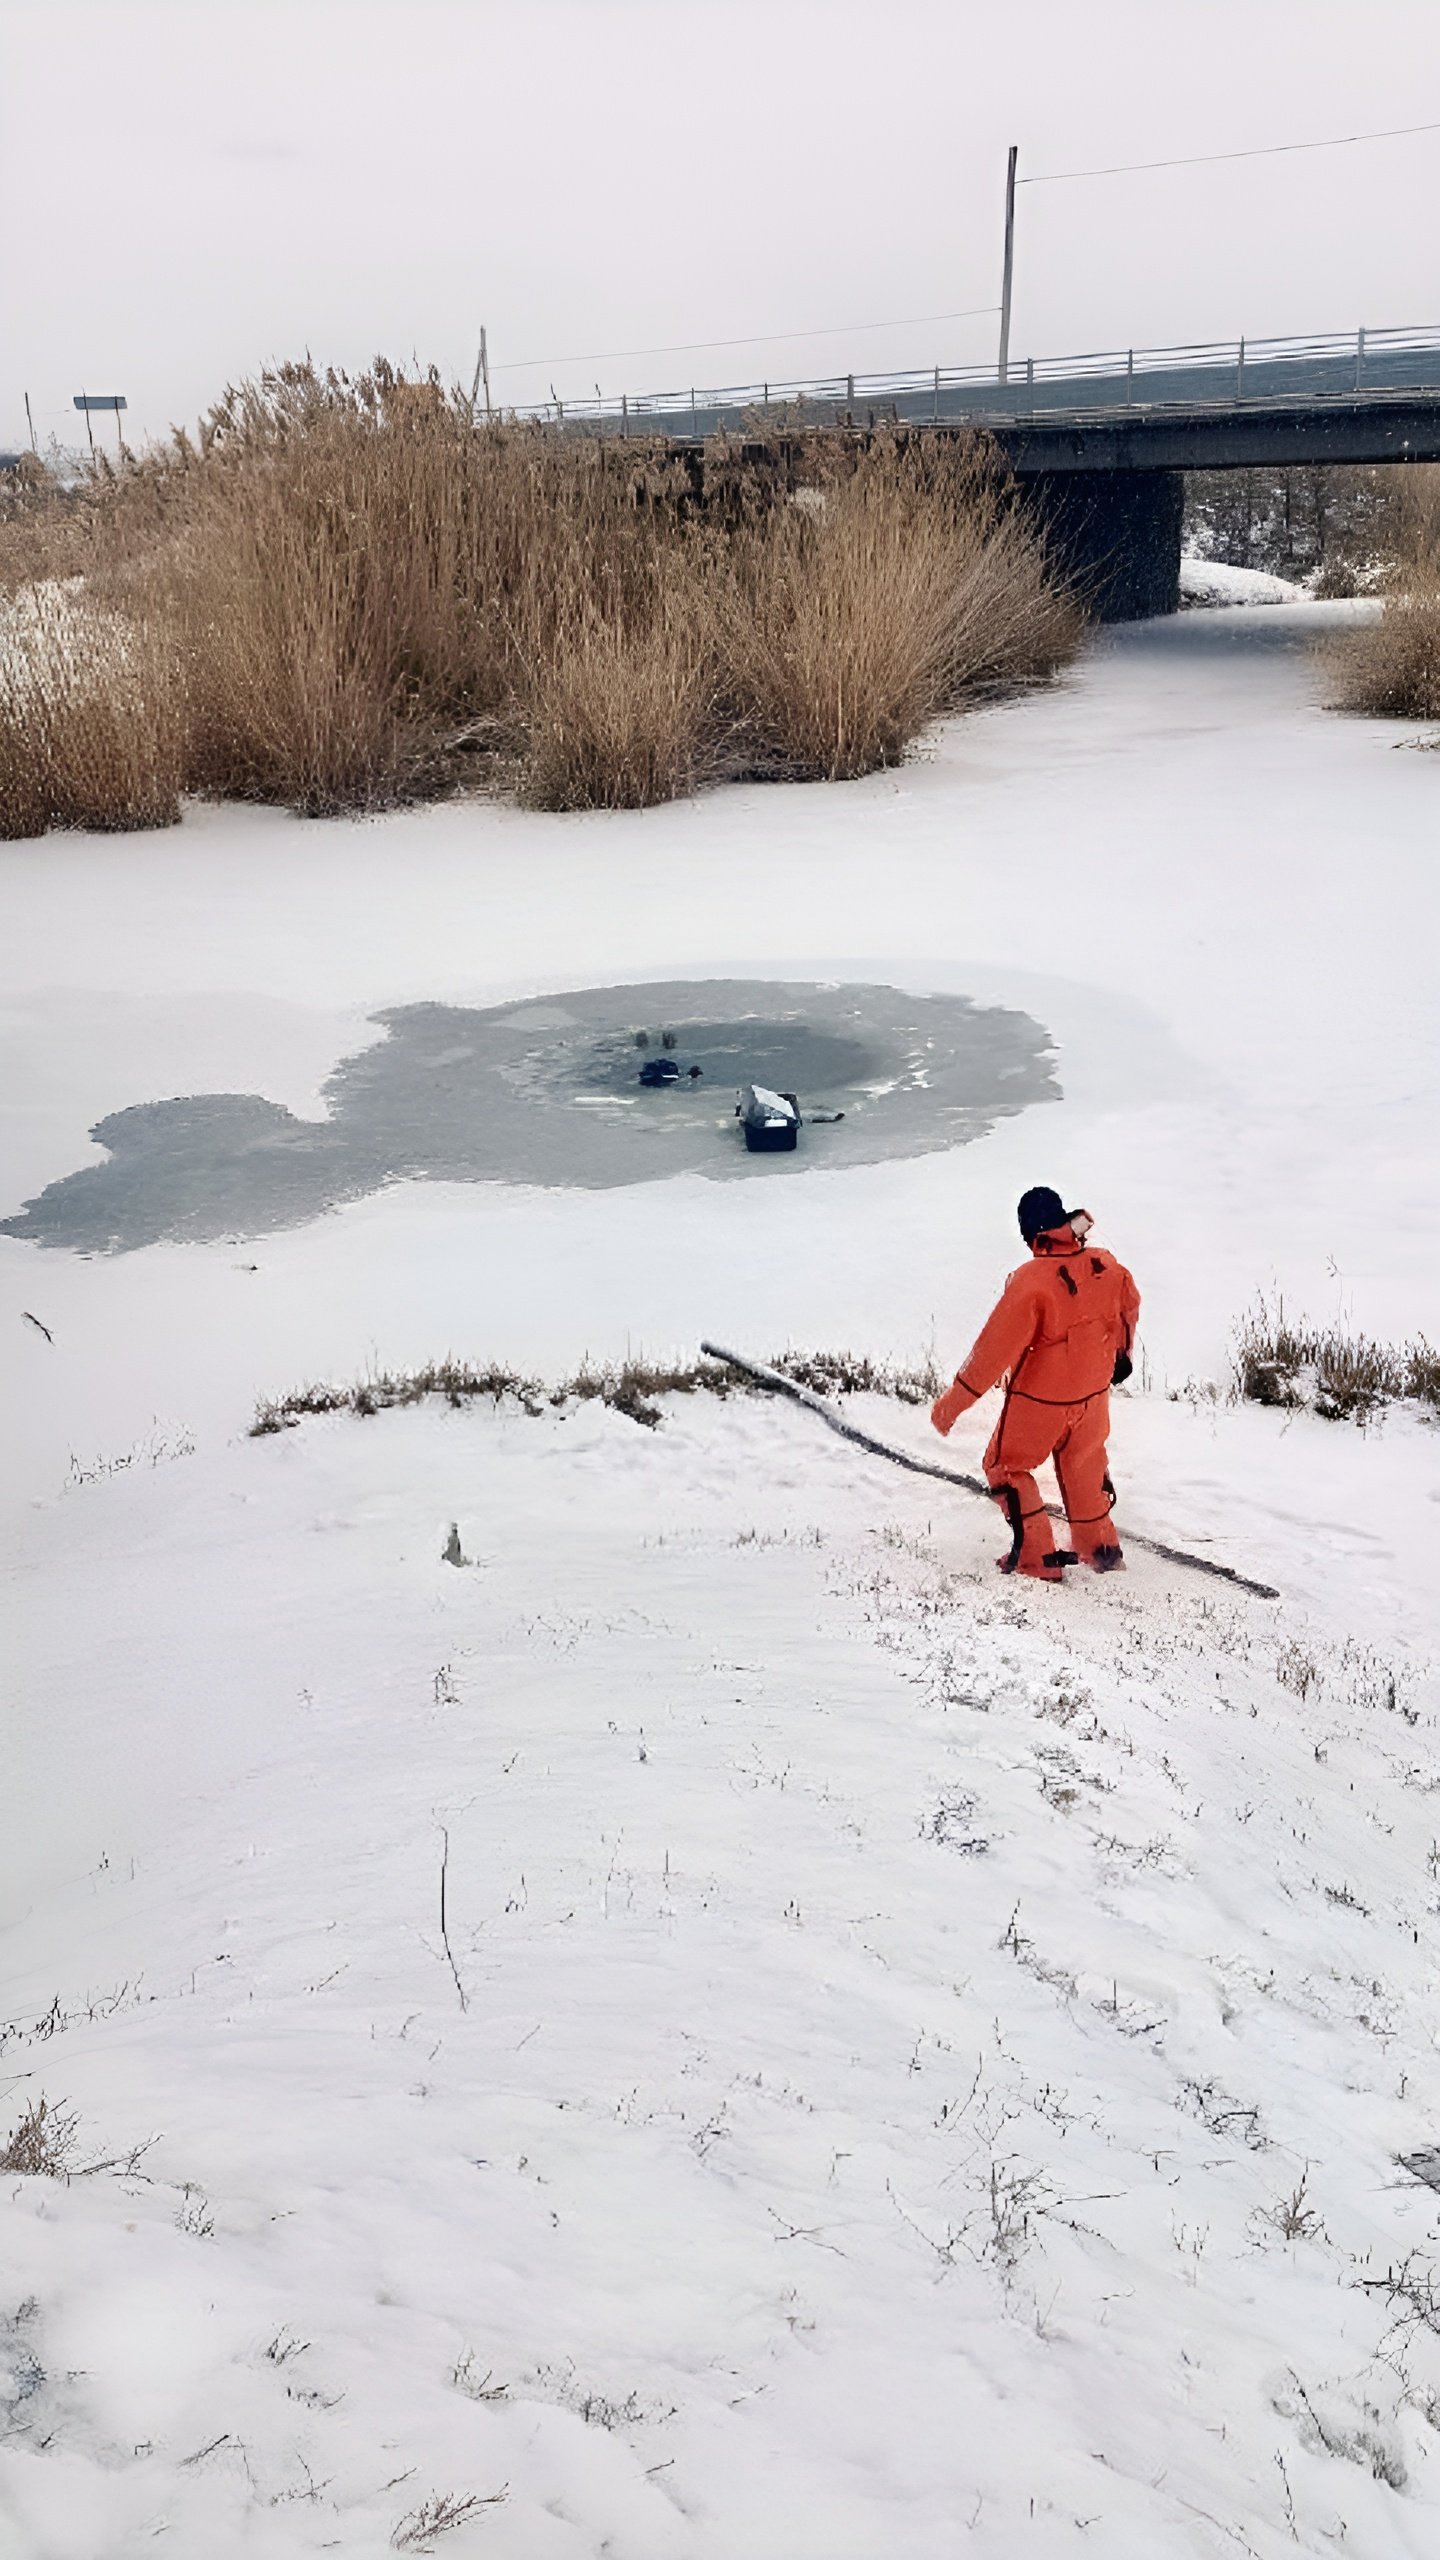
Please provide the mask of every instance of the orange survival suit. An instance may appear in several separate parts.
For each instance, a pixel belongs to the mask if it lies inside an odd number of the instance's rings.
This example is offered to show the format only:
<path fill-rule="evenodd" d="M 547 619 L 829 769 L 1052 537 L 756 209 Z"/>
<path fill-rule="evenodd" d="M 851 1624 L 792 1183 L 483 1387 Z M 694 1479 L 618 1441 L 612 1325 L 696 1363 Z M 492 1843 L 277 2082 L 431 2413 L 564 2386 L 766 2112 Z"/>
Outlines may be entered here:
<path fill-rule="evenodd" d="M 1126 1376 L 1141 1301 L 1132 1275 L 1110 1254 L 1088 1246 L 1088 1213 L 1075 1210 L 1058 1226 L 1033 1237 L 1030 1260 L 1015 1271 L 953 1383 L 931 1408 L 934 1426 L 943 1433 L 999 1380 L 1007 1376 L 1003 1408 L 983 1460 L 985 1475 L 1010 1524 L 1013 1544 L 1000 1569 L 1060 1581 L 1065 1563 L 1083 1562 L 1102 1572 L 1123 1566 L 1123 1554 L 1108 1525 L 1115 1497 L 1106 1462 L 1110 1387 L 1117 1373 Z M 1032 1471 L 1052 1458 L 1072 1545 L 1059 1549 Z"/>

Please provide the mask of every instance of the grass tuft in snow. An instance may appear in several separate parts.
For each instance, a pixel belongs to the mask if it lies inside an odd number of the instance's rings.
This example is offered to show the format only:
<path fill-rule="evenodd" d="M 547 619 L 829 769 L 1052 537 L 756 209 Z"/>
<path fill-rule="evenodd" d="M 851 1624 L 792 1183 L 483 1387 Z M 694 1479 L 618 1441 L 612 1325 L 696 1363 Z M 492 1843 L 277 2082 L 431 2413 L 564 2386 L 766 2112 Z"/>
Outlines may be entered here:
<path fill-rule="evenodd" d="M 789 1352 L 778 1355 L 767 1364 L 818 1395 L 865 1393 L 878 1394 L 910 1406 L 932 1403 L 944 1383 L 932 1360 L 911 1368 L 873 1359 L 867 1355 L 843 1351 L 807 1353 Z"/>
<path fill-rule="evenodd" d="M 1279 1298 L 1272 1305 L 1263 1298 L 1238 1327 L 1233 1362 L 1234 1388 L 1239 1399 L 1288 1410 L 1308 1409 L 1323 1417 L 1366 1421 L 1387 1404 L 1412 1400 L 1440 1414 L 1440 1354 L 1422 1337 L 1400 1346 L 1378 1343 L 1363 1334 L 1349 1334 L 1338 1322 L 1322 1327 L 1289 1320 Z"/>
<path fill-rule="evenodd" d="M 392 2548 L 398 2551 L 429 2552 L 440 2536 L 464 2523 L 484 2510 L 505 2503 L 509 2489 L 503 2488 L 497 2492 L 486 2495 L 441 2492 L 431 2497 L 398 2524 L 391 2537 Z"/>
<path fill-rule="evenodd" d="M 450 1356 L 406 1372 L 379 1372 L 349 1385 L 314 1383 L 259 1403 L 249 1435 L 256 1438 L 296 1427 L 305 1418 L 346 1411 L 362 1417 L 440 1397 L 453 1407 L 486 1400 L 498 1407 L 511 1402 L 532 1418 L 567 1405 L 598 1400 L 645 1427 L 655 1429 L 662 1420 L 659 1397 L 700 1392 L 724 1398 L 737 1394 L 763 1394 L 765 1389 L 719 1361 L 656 1363 L 638 1357 L 614 1364 L 584 1364 L 555 1387 L 495 1363 L 482 1368 Z M 874 1393 L 914 1406 L 931 1401 L 942 1383 L 932 1365 L 902 1366 L 843 1351 L 807 1353 L 784 1351 L 767 1364 L 818 1394 Z"/>
<path fill-rule="evenodd" d="M 34 2100 L 0 2150 L 0 2174 L 49 2177 L 69 2180 L 78 2136 L 78 2119 L 74 2112 L 54 2105 L 42 2095 Z"/>

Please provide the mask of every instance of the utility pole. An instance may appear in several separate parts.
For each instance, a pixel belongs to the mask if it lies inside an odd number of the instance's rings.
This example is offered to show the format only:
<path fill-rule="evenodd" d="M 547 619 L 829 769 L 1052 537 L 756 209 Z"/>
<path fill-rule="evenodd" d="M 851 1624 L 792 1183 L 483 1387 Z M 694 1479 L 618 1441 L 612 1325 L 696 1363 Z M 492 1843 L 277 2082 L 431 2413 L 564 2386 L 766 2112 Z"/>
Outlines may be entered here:
<path fill-rule="evenodd" d="M 1015 199 L 1018 146 L 1010 145 L 1008 156 L 1005 207 L 1004 248 L 998 375 L 1002 384 L 1008 380 L 1009 347 L 1013 273 Z"/>
<path fill-rule="evenodd" d="M 480 332 L 479 352 L 472 388 L 470 407 L 473 414 L 483 380 L 487 420 L 492 416 L 492 410 L 486 329 L 483 325 Z"/>

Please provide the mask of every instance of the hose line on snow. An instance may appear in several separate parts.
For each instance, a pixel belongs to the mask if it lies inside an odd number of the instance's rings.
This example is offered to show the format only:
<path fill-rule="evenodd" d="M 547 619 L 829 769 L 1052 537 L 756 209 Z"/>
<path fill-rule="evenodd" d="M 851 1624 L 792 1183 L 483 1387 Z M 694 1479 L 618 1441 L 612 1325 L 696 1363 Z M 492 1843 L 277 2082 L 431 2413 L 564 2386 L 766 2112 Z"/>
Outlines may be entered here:
<path fill-rule="evenodd" d="M 731 1367 L 753 1381 L 817 1414 L 828 1427 L 857 1447 L 910 1471 L 941 1481 L 991 1501 L 994 1496 L 987 1482 L 901 1450 L 850 1423 L 822 1398 L 776 1370 L 709 1341 L 701 1341 L 702 1353 Z M 1222 1580 L 1258 1598 L 1273 1600 L 1281 1597 L 1278 1590 L 1218 1562 L 1198 1556 L 1133 1532 L 1126 1532 L 1126 1543 L 1175 1565 Z M 1065 1517 L 1057 1505 L 1046 1505 L 1050 1517 Z"/>

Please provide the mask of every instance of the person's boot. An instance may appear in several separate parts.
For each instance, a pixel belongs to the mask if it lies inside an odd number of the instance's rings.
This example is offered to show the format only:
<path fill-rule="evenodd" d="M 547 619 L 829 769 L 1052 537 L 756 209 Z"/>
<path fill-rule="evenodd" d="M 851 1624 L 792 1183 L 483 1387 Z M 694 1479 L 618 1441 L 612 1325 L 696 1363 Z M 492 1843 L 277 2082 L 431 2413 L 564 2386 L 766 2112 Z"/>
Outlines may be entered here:
<path fill-rule="evenodd" d="M 1050 1582 L 1063 1582 L 1063 1568 L 1079 1563 L 1078 1555 L 1071 1549 L 1042 1548 L 1038 1542 L 1027 1535 L 1018 1558 L 1011 1555 L 997 1560 L 1000 1571 Z"/>
<path fill-rule="evenodd" d="M 1093 1570 L 1100 1573 L 1126 1570 L 1124 1554 L 1118 1543 L 1106 1543 L 1095 1546 L 1086 1559 Z"/>

